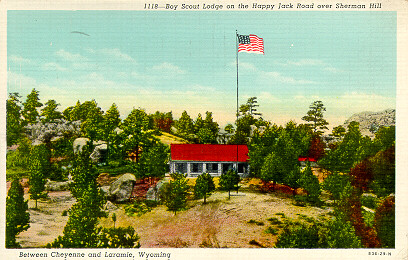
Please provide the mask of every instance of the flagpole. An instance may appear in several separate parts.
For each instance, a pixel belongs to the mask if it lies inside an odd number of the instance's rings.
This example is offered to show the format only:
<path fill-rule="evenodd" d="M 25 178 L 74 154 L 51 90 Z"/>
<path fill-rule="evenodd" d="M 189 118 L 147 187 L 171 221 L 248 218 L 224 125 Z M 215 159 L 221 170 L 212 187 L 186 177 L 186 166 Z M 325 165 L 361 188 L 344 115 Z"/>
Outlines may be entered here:
<path fill-rule="evenodd" d="M 239 78 L 238 53 L 238 33 L 236 29 L 236 60 L 237 74 L 237 78 L 236 83 L 237 81 L 236 94 L 236 103 L 237 107 L 236 116 L 236 129 L 235 134 L 237 135 L 238 126 L 238 122 L 239 104 L 239 99 L 238 101 L 239 93 Z M 237 174 L 238 172 L 238 143 L 237 141 L 237 146 L 236 148 L 237 152 L 236 156 L 237 166 Z M 235 140 L 238 141 L 238 140 L 239 139 Z"/>

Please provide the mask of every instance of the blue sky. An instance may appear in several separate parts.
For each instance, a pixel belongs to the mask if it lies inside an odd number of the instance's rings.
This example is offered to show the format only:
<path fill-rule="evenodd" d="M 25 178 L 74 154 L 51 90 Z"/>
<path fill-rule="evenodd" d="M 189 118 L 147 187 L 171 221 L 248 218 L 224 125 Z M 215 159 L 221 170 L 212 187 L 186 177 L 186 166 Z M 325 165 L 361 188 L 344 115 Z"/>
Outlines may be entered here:
<path fill-rule="evenodd" d="M 260 105 L 259 109 L 265 119 L 281 124 L 293 119 L 300 124 L 312 101 L 322 100 L 327 109 L 325 116 L 332 126 L 336 126 L 355 113 L 366 111 L 378 111 L 396 107 L 396 12 L 209 12 L 205 11 L 189 12 L 98 11 L 8 11 L 7 51 L 8 55 L 8 92 L 18 92 L 24 97 L 34 88 L 40 91 L 40 97 L 43 104 L 49 99 L 54 99 L 61 104 L 61 110 L 80 101 L 95 99 L 105 112 L 114 101 L 124 117 L 134 108 L 145 108 L 148 113 L 173 111 L 175 119 L 185 110 L 194 118 L 200 113 L 212 111 L 215 119 L 221 126 L 234 121 L 236 106 L 236 52 L 235 31 L 241 34 L 255 34 L 264 39 L 265 55 L 246 53 L 239 53 L 239 101 L 244 104 L 248 97 L 257 96 Z M 89 35 L 78 34 L 71 31 L 80 31 Z"/>

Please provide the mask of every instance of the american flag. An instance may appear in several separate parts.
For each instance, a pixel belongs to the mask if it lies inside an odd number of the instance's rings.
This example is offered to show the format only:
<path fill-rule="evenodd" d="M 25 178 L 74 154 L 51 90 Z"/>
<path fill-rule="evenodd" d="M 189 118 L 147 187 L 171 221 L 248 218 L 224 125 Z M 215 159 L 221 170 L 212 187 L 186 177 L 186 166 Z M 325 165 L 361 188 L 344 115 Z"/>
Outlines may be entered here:
<path fill-rule="evenodd" d="M 238 52 L 252 52 L 262 54 L 264 54 L 264 47 L 263 38 L 259 38 L 258 36 L 251 34 L 249 35 L 237 35 L 239 44 L 238 47 Z"/>

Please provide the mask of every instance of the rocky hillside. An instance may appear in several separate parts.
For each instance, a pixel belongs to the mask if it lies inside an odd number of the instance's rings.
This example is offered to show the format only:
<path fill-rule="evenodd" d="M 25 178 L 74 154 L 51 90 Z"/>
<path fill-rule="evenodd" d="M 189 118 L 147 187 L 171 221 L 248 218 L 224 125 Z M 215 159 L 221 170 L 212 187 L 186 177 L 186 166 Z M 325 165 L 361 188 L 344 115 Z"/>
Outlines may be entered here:
<path fill-rule="evenodd" d="M 352 115 L 350 118 L 345 121 L 343 127 L 347 128 L 350 122 L 355 121 L 360 124 L 360 130 L 362 134 L 367 136 L 374 137 L 374 133 L 378 130 L 379 127 L 384 126 L 388 126 L 395 125 L 396 111 L 395 109 L 389 109 L 379 112 L 364 112 Z"/>

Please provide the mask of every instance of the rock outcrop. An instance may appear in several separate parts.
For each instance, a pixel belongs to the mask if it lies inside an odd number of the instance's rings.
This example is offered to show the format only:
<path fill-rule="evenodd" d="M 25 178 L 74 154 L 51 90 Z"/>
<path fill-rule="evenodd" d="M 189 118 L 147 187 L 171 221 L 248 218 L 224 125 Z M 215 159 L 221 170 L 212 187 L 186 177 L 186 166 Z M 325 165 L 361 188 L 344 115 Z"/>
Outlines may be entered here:
<path fill-rule="evenodd" d="M 110 186 L 108 194 L 107 194 L 109 199 L 114 202 L 124 202 L 129 200 L 131 196 L 135 182 L 136 182 L 136 178 L 133 174 L 127 173 L 121 176 L 115 181 Z"/>
<path fill-rule="evenodd" d="M 70 122 L 64 119 L 59 119 L 52 123 L 44 123 L 40 122 L 26 126 L 27 131 L 27 135 L 32 142 L 33 145 L 38 145 L 43 143 L 52 142 L 56 141 L 63 137 L 64 133 L 80 134 L 80 121 Z"/>
<path fill-rule="evenodd" d="M 396 111 L 395 109 L 389 109 L 379 112 L 364 112 L 352 115 L 349 119 L 347 119 L 343 125 L 344 128 L 347 129 L 347 126 L 353 121 L 359 122 L 359 127 L 362 135 L 366 135 L 370 137 L 374 137 L 376 131 L 382 126 L 391 126 L 395 125 Z"/>

